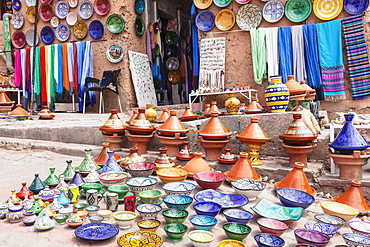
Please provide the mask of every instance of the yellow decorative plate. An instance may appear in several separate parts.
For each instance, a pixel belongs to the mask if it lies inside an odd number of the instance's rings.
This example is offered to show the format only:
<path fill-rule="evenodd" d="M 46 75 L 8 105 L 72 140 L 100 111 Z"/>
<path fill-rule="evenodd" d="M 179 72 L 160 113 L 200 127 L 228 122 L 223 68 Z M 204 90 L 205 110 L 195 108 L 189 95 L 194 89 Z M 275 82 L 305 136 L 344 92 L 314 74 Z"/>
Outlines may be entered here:
<path fill-rule="evenodd" d="M 27 19 L 31 24 L 35 23 L 35 19 L 36 9 L 33 5 L 32 7 L 28 7 L 27 11 L 26 12 Z"/>
<path fill-rule="evenodd" d="M 180 79 L 180 75 L 179 71 L 175 70 L 170 70 L 168 74 L 168 79 L 170 83 L 174 84 L 178 83 Z"/>
<path fill-rule="evenodd" d="M 87 26 L 84 21 L 78 21 L 74 24 L 73 29 L 74 36 L 78 39 L 84 39 L 87 35 L 88 31 Z"/>
<path fill-rule="evenodd" d="M 341 12 L 343 8 L 343 1 L 341 0 L 315 0 L 313 4 L 313 9 L 315 14 L 319 19 L 324 20 L 331 20 L 337 17 Z"/>
<path fill-rule="evenodd" d="M 215 18 L 215 24 L 218 29 L 222 31 L 226 31 L 231 29 L 234 26 L 235 22 L 235 16 L 234 12 L 228 9 L 221 9 L 217 14 Z"/>
<path fill-rule="evenodd" d="M 133 231 L 135 232 L 130 232 L 123 235 L 117 239 L 117 244 L 122 247 L 130 247 L 134 246 L 147 247 L 160 247 L 163 243 L 163 238 L 159 235 L 153 232 L 139 231 Z"/>
<path fill-rule="evenodd" d="M 194 0 L 194 5 L 199 9 L 206 9 L 212 4 L 212 0 Z"/>

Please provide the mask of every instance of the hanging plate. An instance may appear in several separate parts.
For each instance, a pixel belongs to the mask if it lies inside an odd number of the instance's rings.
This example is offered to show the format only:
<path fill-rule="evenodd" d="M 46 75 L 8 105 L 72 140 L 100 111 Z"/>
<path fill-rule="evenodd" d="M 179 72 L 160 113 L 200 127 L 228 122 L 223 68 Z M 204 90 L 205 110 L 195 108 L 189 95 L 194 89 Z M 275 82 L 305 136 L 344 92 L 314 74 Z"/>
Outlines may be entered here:
<path fill-rule="evenodd" d="M 343 8 L 343 1 L 341 0 L 314 0 L 313 6 L 313 10 L 315 14 L 319 19 L 324 20 L 331 20 L 335 18 L 339 15 Z"/>
<path fill-rule="evenodd" d="M 242 4 L 246 4 L 250 2 L 252 0 L 236 0 L 237 3 Z"/>
<path fill-rule="evenodd" d="M 88 19 L 92 16 L 94 11 L 93 4 L 88 0 L 83 0 L 80 4 L 78 8 L 78 12 L 81 18 L 84 19 Z"/>
<path fill-rule="evenodd" d="M 49 3 L 49 4 L 53 1 L 51 0 L 41 0 L 41 3 Z"/>
<path fill-rule="evenodd" d="M 22 13 L 20 12 L 15 12 L 11 18 L 10 22 L 13 27 L 13 28 L 18 29 L 19 29 L 23 26 L 24 22 L 24 17 Z"/>
<path fill-rule="evenodd" d="M 32 24 L 35 23 L 35 19 L 36 9 L 35 7 L 29 7 L 26 12 L 26 16 L 28 21 Z"/>
<path fill-rule="evenodd" d="M 103 16 L 107 14 L 109 12 L 110 8 L 110 1 L 108 0 L 95 0 L 94 3 L 94 9 L 97 14 Z"/>
<path fill-rule="evenodd" d="M 136 13 L 141 14 L 144 12 L 145 8 L 145 1 L 143 0 L 135 0 L 135 3 L 134 4 Z"/>
<path fill-rule="evenodd" d="M 247 31 L 251 30 L 249 29 L 257 28 L 260 24 L 262 20 L 262 13 L 261 8 L 254 4 L 244 4 L 238 11 L 236 17 L 236 22 L 240 29 Z"/>
<path fill-rule="evenodd" d="M 135 30 L 138 35 L 143 35 L 145 31 L 145 24 L 143 18 L 141 16 L 137 16 L 135 20 Z"/>
<path fill-rule="evenodd" d="M 179 67 L 179 62 L 177 58 L 175 57 L 170 57 L 166 62 L 166 66 L 168 70 L 177 70 Z"/>
<path fill-rule="evenodd" d="M 87 26 L 84 21 L 77 21 L 73 27 L 73 33 L 76 38 L 82 40 L 80 39 L 84 39 L 87 35 L 88 31 Z"/>
<path fill-rule="evenodd" d="M 288 19 L 293 22 L 301 22 L 307 19 L 311 13 L 312 11 L 312 4 L 310 0 L 288 0 L 290 1 L 286 2 L 285 9 L 285 14 Z"/>
<path fill-rule="evenodd" d="M 284 4 L 279 0 L 270 0 L 264 5 L 263 10 L 263 17 L 267 22 L 271 23 L 275 23 L 279 21 L 284 15 Z"/>
<path fill-rule="evenodd" d="M 36 34 L 36 42 L 34 45 L 34 29 L 31 29 L 27 31 L 26 34 L 26 41 L 29 46 L 33 47 L 35 45 L 36 47 L 39 42 L 39 37 L 37 33 Z"/>
<path fill-rule="evenodd" d="M 344 0 L 344 8 L 347 13 L 351 15 L 357 15 L 361 14 L 368 8 L 369 4 L 369 0 Z"/>
<path fill-rule="evenodd" d="M 12 3 L 12 5 L 13 9 L 17 11 L 20 10 L 22 5 L 20 0 L 13 0 Z"/>
<path fill-rule="evenodd" d="M 61 0 L 57 2 L 55 6 L 55 10 L 56 16 L 60 19 L 65 19 L 67 16 L 69 12 L 69 6 L 67 2 L 63 0 Z"/>
<path fill-rule="evenodd" d="M 43 3 L 39 8 L 39 13 L 41 20 L 45 21 L 45 22 L 49 21 L 52 17 L 53 15 L 53 11 L 52 6 L 48 3 Z"/>
<path fill-rule="evenodd" d="M 27 8 L 28 7 L 32 7 L 36 6 L 36 0 L 27 0 L 25 1 L 26 3 Z"/>
<path fill-rule="evenodd" d="M 235 22 L 235 16 L 234 12 L 228 9 L 221 9 L 216 15 L 215 20 L 215 24 L 218 29 L 222 31 L 226 31 L 231 29 L 234 26 Z"/>
<path fill-rule="evenodd" d="M 170 83 L 175 84 L 179 82 L 180 80 L 180 74 L 178 70 L 170 70 L 168 73 L 168 79 Z"/>
<path fill-rule="evenodd" d="M 12 43 L 15 48 L 19 49 L 23 48 L 26 43 L 26 37 L 23 31 L 19 30 L 17 30 L 12 34 L 12 38 L 11 39 Z"/>
<path fill-rule="evenodd" d="M 121 16 L 117 14 L 111 14 L 106 20 L 106 28 L 112 33 L 119 33 L 123 30 L 125 26 L 125 22 L 122 16 Z"/>
<path fill-rule="evenodd" d="M 77 0 L 69 0 L 69 6 L 72 8 L 74 8 L 78 6 L 79 1 Z"/>
<path fill-rule="evenodd" d="M 197 14 L 195 21 L 197 28 L 202 31 L 208 31 L 212 29 L 214 27 L 215 23 L 215 17 L 213 13 L 211 11 L 207 10 L 203 10 Z"/>
<path fill-rule="evenodd" d="M 75 25 L 75 24 L 77 21 L 77 16 L 74 12 L 70 12 L 70 14 L 69 12 L 66 18 L 66 21 L 69 26 L 71 26 Z"/>
<path fill-rule="evenodd" d="M 212 2 L 212 0 L 194 0 L 194 5 L 199 9 L 206 9 L 211 6 Z"/>
<path fill-rule="evenodd" d="M 124 50 L 122 46 L 118 44 L 113 44 L 109 46 L 106 52 L 106 56 L 109 61 L 113 63 L 117 63 L 121 61 L 123 59 L 124 55 Z"/>
<path fill-rule="evenodd" d="M 214 4 L 217 6 L 222 8 L 227 6 L 233 1 L 231 0 L 213 0 Z"/>
<path fill-rule="evenodd" d="M 178 53 L 178 47 L 176 45 L 170 44 L 172 45 L 168 45 L 166 48 L 166 55 L 169 57 L 177 57 Z M 160 51 L 159 48 L 158 50 Z"/>
<path fill-rule="evenodd" d="M 177 44 L 178 42 L 178 36 L 176 32 L 172 31 L 168 31 L 165 36 L 165 42 L 168 44 Z"/>
<path fill-rule="evenodd" d="M 93 20 L 89 25 L 89 33 L 92 38 L 97 39 L 101 38 L 103 36 L 104 30 L 103 24 L 98 20 Z"/>
<path fill-rule="evenodd" d="M 68 40 L 70 35 L 70 30 L 68 26 L 66 24 L 62 23 L 58 25 L 55 31 L 55 34 L 58 40 L 62 42 L 64 42 Z"/>
<path fill-rule="evenodd" d="M 53 29 L 49 26 L 44 26 L 46 27 L 43 27 L 40 34 L 42 42 L 43 41 L 46 45 L 47 43 L 47 45 L 52 43 L 54 39 L 54 33 Z"/>
<path fill-rule="evenodd" d="M 59 24 L 59 20 L 58 17 L 54 16 L 53 16 L 50 21 L 52 27 L 56 28 Z"/>

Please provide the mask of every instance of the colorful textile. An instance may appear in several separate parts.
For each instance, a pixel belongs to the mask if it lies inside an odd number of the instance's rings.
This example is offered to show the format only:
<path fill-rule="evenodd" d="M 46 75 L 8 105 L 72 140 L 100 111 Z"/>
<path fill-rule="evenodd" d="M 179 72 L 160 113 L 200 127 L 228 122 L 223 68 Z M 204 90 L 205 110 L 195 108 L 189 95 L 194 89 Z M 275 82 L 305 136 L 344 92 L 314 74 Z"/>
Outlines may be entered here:
<path fill-rule="evenodd" d="M 70 93 L 71 95 L 73 92 L 73 73 L 74 69 L 73 67 L 74 63 L 73 58 L 74 60 L 74 54 L 73 47 L 74 43 L 69 43 L 67 44 L 68 58 L 68 78 L 71 90 Z"/>
<path fill-rule="evenodd" d="M 40 47 L 36 47 L 35 56 L 35 69 L 34 84 L 34 88 L 35 98 L 37 105 L 40 105 L 41 103 L 41 83 L 40 64 Z"/>
<path fill-rule="evenodd" d="M 352 95 L 354 100 L 362 99 L 370 97 L 370 67 L 366 42 L 364 31 L 364 26 L 362 16 L 353 16 L 342 19 L 342 28 L 344 35 L 346 50 L 349 73 L 351 83 Z"/>
<path fill-rule="evenodd" d="M 14 83 L 17 88 L 20 88 L 22 81 L 22 72 L 21 61 L 21 57 L 20 50 L 16 50 L 14 56 L 14 65 L 15 69 L 14 70 Z"/>
<path fill-rule="evenodd" d="M 45 60 L 45 47 L 43 46 L 41 47 L 40 48 L 40 65 L 41 83 L 41 103 L 42 105 L 46 105 L 47 100 L 46 85 L 46 80 L 45 65 L 46 67 Z"/>
<path fill-rule="evenodd" d="M 266 53 L 267 67 L 267 71 L 268 77 L 279 75 L 279 63 L 278 42 L 278 27 L 274 27 L 272 28 L 267 28 L 266 31 Z"/>
<path fill-rule="evenodd" d="M 73 76 L 73 78 L 72 87 L 75 93 L 76 92 L 78 95 L 78 66 L 77 49 L 77 45 L 75 41 L 73 44 Z"/>
<path fill-rule="evenodd" d="M 71 90 L 70 89 L 70 87 L 68 75 L 68 58 L 67 43 L 63 43 L 62 46 L 63 66 L 63 88 L 67 91 Z"/>
<path fill-rule="evenodd" d="M 63 99 L 63 55 L 62 57 L 63 52 L 62 48 L 62 44 L 58 44 L 58 80 L 57 85 L 58 99 Z"/>
<path fill-rule="evenodd" d="M 266 28 L 261 28 L 257 29 L 251 29 L 250 32 L 251 37 L 252 57 L 253 67 L 254 81 L 258 84 L 262 84 L 262 80 L 267 77 L 266 76 Z"/>
<path fill-rule="evenodd" d="M 306 76 L 305 62 L 304 57 L 304 45 L 303 30 L 301 25 L 297 26 L 292 26 L 291 28 L 292 38 L 293 58 L 293 74 L 295 78 L 295 80 L 299 82 L 305 80 Z"/>
<path fill-rule="evenodd" d="M 291 32 L 290 27 L 279 27 L 278 30 L 278 47 L 279 55 L 280 69 L 280 73 L 282 76 L 284 84 L 288 80 L 287 76 L 292 75 L 293 75 L 293 55 L 292 40 L 292 36 Z"/>
<path fill-rule="evenodd" d="M 49 80 L 49 97 L 50 99 L 49 104 L 49 108 L 50 110 L 54 110 L 54 106 L 56 101 L 55 80 L 54 76 L 54 72 L 58 70 L 54 63 L 55 59 L 54 57 L 55 55 L 55 50 L 54 52 L 55 46 L 51 45 L 53 46 L 49 46 L 50 51 L 49 54 L 49 59 L 50 63 L 49 72 L 50 73 Z"/>

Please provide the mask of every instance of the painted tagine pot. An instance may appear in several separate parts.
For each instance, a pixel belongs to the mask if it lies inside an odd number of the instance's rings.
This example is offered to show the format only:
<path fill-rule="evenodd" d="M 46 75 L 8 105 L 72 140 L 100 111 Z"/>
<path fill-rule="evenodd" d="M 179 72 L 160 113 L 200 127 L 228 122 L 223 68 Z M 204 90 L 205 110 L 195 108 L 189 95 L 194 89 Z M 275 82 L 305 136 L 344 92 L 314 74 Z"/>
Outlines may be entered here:
<path fill-rule="evenodd" d="M 43 188 L 44 190 L 45 186 L 44 184 L 39 177 L 39 174 L 36 174 L 34 175 L 35 177 L 30 186 L 29 185 L 29 190 L 33 192 L 36 196 Z"/>
<path fill-rule="evenodd" d="M 17 205 L 19 206 L 15 206 L 8 208 L 8 213 L 7 211 L 6 217 L 10 223 L 17 223 L 22 221 L 24 210 L 23 211 L 23 206 Z"/>
<path fill-rule="evenodd" d="M 99 127 L 99 130 L 103 132 L 104 133 L 120 133 L 124 132 L 125 126 L 123 122 L 121 120 L 118 115 L 118 110 L 116 109 L 111 109 L 111 114 L 107 121 L 103 124 L 105 125 Z"/>
<path fill-rule="evenodd" d="M 145 116 L 149 122 L 154 123 L 157 117 L 157 113 L 155 109 L 154 110 L 154 105 L 150 104 L 147 104 L 146 107 L 145 112 Z"/>
<path fill-rule="evenodd" d="M 37 114 L 40 116 L 40 119 L 52 119 L 56 116 L 49 110 L 48 106 L 43 106 L 41 111 Z"/>
<path fill-rule="evenodd" d="M 7 200 L 6 199 L 5 203 L 10 204 L 8 203 L 15 205 L 19 205 L 22 201 L 21 199 L 17 197 L 16 192 L 16 190 L 11 190 L 11 194 Z"/>
<path fill-rule="evenodd" d="M 159 150 L 160 153 L 156 160 L 155 159 L 154 163 L 156 166 L 157 167 L 153 170 L 156 171 L 163 168 L 175 167 L 178 165 L 173 162 L 173 161 L 167 154 L 167 149 L 166 147 L 163 147 L 159 148 Z"/>
<path fill-rule="evenodd" d="M 66 160 L 67 166 L 64 171 L 59 175 L 64 175 L 64 179 L 66 183 L 67 182 L 71 181 L 75 174 L 75 171 L 72 166 L 72 160 Z"/>
<path fill-rule="evenodd" d="M 218 162 L 225 164 L 234 164 L 236 163 L 238 159 L 231 151 L 233 149 L 229 148 L 225 148 L 225 153 L 221 154 L 222 155 L 218 158 Z"/>
<path fill-rule="evenodd" d="M 207 113 L 210 113 L 210 104 L 205 104 L 205 108 L 203 112 L 202 117 L 206 117 L 210 114 Z"/>
<path fill-rule="evenodd" d="M 108 159 L 104 166 L 103 167 L 99 172 L 99 174 L 107 172 L 116 171 L 124 171 L 124 169 L 119 165 L 114 156 L 114 151 L 108 151 Z"/>
<path fill-rule="evenodd" d="M 91 165 L 94 165 L 96 170 L 99 170 L 100 168 L 94 161 L 91 155 L 91 152 L 92 150 L 88 148 L 88 149 L 83 150 L 85 151 L 85 157 L 79 166 L 74 169 L 76 172 L 81 173 L 79 174 L 83 177 L 86 177 L 91 171 Z"/>
<path fill-rule="evenodd" d="M 194 158 L 194 156 L 191 151 L 189 147 L 189 141 L 185 141 L 184 140 L 183 145 L 180 151 L 176 156 L 176 159 L 181 160 L 189 161 L 190 160 L 193 158 Z"/>
<path fill-rule="evenodd" d="M 33 192 L 28 189 L 26 185 L 26 182 L 24 182 L 23 184 L 22 182 L 22 187 L 19 192 L 16 193 L 16 195 L 19 199 L 23 200 L 25 199 L 25 195 L 26 196 L 30 197 L 33 196 Z"/>
<path fill-rule="evenodd" d="M 304 123 L 302 119 L 302 114 L 300 113 L 294 113 L 293 116 L 293 121 L 284 134 L 279 134 L 279 138 L 283 140 L 284 144 L 293 145 L 300 145 L 310 143 L 317 138 L 317 135 L 314 135 L 310 130 Z"/>
<path fill-rule="evenodd" d="M 282 81 L 282 76 L 271 76 L 270 79 L 270 83 L 267 87 L 265 91 L 265 96 L 266 102 L 270 109 L 272 113 L 279 112 L 284 112 L 287 107 L 288 106 L 290 93 L 288 88 Z"/>
<path fill-rule="evenodd" d="M 239 113 L 240 106 L 240 102 L 238 98 L 237 100 L 237 93 L 232 93 L 228 94 L 228 98 L 229 97 L 225 102 L 225 107 L 229 115 L 234 115 Z"/>
<path fill-rule="evenodd" d="M 133 163 L 146 162 L 146 160 L 142 155 L 138 153 L 138 147 L 131 147 L 130 150 L 130 152 L 128 156 L 124 158 L 120 164 L 121 167 L 124 168 L 124 166 L 128 165 Z"/>
<path fill-rule="evenodd" d="M 53 188 L 55 187 L 60 183 L 60 179 L 59 178 L 55 173 L 55 168 L 49 168 L 50 172 L 49 176 L 48 176 L 44 182 L 43 182 L 45 186 L 50 186 L 48 187 Z"/>

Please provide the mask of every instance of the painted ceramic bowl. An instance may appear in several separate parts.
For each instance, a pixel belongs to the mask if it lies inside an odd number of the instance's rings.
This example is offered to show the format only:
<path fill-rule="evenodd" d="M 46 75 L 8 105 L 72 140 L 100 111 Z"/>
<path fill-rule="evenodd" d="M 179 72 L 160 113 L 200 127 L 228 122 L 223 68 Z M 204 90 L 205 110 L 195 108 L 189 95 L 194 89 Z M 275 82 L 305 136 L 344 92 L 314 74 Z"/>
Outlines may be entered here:
<path fill-rule="evenodd" d="M 168 195 L 163 198 L 164 203 L 168 206 L 166 207 L 173 209 L 186 210 L 190 205 L 193 201 L 193 198 L 189 196 L 185 195 Z"/>
<path fill-rule="evenodd" d="M 245 210 L 239 209 L 227 209 L 223 211 L 223 213 L 225 217 L 228 222 L 234 222 L 242 224 L 248 224 L 251 219 L 253 218 L 253 214 Z"/>
<path fill-rule="evenodd" d="M 322 208 L 325 214 L 329 214 L 341 217 L 342 218 L 348 222 L 359 214 L 359 210 L 348 205 L 336 202 L 330 201 L 323 201 L 325 202 L 321 202 L 320 205 Z"/>
<path fill-rule="evenodd" d="M 328 236 L 320 232 L 312 230 L 306 229 L 296 229 L 294 232 L 297 243 L 302 244 L 310 244 L 319 247 L 324 247 L 329 243 L 330 239 Z"/>
<path fill-rule="evenodd" d="M 161 247 L 164 241 L 163 238 L 159 235 L 153 232 L 137 231 L 133 231 L 135 232 L 130 232 L 123 235 L 117 239 L 117 244 L 122 247 L 132 246 L 151 247 Z"/>
<path fill-rule="evenodd" d="M 366 247 L 370 246 L 370 237 L 365 235 L 353 233 L 343 233 L 342 236 L 346 244 L 350 246 Z"/>
<path fill-rule="evenodd" d="M 175 209 L 167 209 L 162 212 L 162 214 L 167 223 L 182 223 L 185 221 L 189 214 L 187 211 Z"/>
<path fill-rule="evenodd" d="M 108 187 L 107 190 L 112 193 L 117 193 L 119 199 L 123 199 L 124 197 L 128 192 L 130 188 L 126 185 L 112 185 Z"/>
<path fill-rule="evenodd" d="M 140 231 L 143 231 L 156 232 L 159 227 L 161 224 L 162 223 L 158 220 L 154 219 L 144 219 L 146 220 L 142 220 L 138 222 L 137 223 L 138 228 L 139 226 Z"/>
<path fill-rule="evenodd" d="M 136 194 L 140 193 L 141 191 L 150 190 L 154 188 L 154 187 L 158 182 L 159 181 L 155 178 L 149 177 L 133 177 L 128 179 L 127 178 L 126 185 L 128 185 L 130 188 L 131 192 L 135 193 Z"/>
<path fill-rule="evenodd" d="M 192 243 L 194 247 L 200 247 L 209 246 L 210 243 L 215 239 L 215 235 L 212 232 L 200 230 L 195 230 L 188 233 L 188 236 Z"/>
<path fill-rule="evenodd" d="M 218 172 L 208 171 L 204 171 L 202 172 L 194 173 L 193 178 L 198 184 L 201 188 L 206 189 L 216 189 L 222 185 L 226 178 L 226 175 L 222 173 Z"/>
<path fill-rule="evenodd" d="M 241 242 L 236 240 L 232 240 L 228 239 L 229 240 L 224 240 L 218 243 L 217 247 L 246 247 L 246 245 L 245 244 Z"/>
<path fill-rule="evenodd" d="M 323 233 L 331 238 L 332 237 L 338 232 L 338 228 L 333 225 L 325 223 L 317 222 L 306 222 L 304 225 L 305 228 L 308 229 L 317 231 Z"/>
<path fill-rule="evenodd" d="M 131 228 L 133 222 L 137 216 L 138 215 L 134 212 L 128 211 L 119 211 L 121 212 L 117 212 L 113 213 L 113 217 L 120 229 L 127 229 Z"/>
<path fill-rule="evenodd" d="M 110 210 L 100 210 L 97 212 L 97 216 L 98 215 L 104 218 L 104 220 L 108 220 L 112 213 L 112 211 Z"/>
<path fill-rule="evenodd" d="M 242 241 L 250 234 L 251 230 L 251 228 L 247 225 L 232 222 L 230 223 L 225 223 L 223 226 L 225 233 L 229 238 L 235 240 Z"/>
<path fill-rule="evenodd" d="M 81 211 L 85 209 L 87 205 L 87 204 L 82 203 L 78 203 L 78 204 L 73 205 L 73 209 L 78 209 L 76 210 Z"/>
<path fill-rule="evenodd" d="M 205 215 L 196 215 L 198 216 L 194 216 L 189 219 L 190 222 L 196 230 L 202 230 L 209 231 L 214 228 L 218 221 L 217 219 L 211 216 Z"/>
<path fill-rule="evenodd" d="M 62 214 L 58 213 L 60 214 L 55 214 L 53 217 L 53 219 L 58 223 L 56 224 L 62 225 L 66 224 L 66 221 L 69 216 L 65 214 Z"/>
<path fill-rule="evenodd" d="M 188 182 L 172 182 L 161 185 L 163 190 L 164 190 L 167 195 L 189 195 L 193 192 L 196 187 L 197 186 L 192 183 Z"/>
<path fill-rule="evenodd" d="M 370 222 L 366 221 L 362 221 L 357 220 L 353 221 L 348 222 L 348 226 L 350 227 L 353 232 L 353 233 L 362 234 L 370 237 Z"/>
<path fill-rule="evenodd" d="M 70 215 L 72 213 L 73 209 L 74 208 L 63 208 L 59 210 L 59 213 L 62 214 Z"/>
<path fill-rule="evenodd" d="M 318 214 L 313 217 L 319 222 L 326 223 L 333 225 L 339 229 L 344 225 L 345 225 L 346 221 L 342 218 L 341 217 L 329 214 Z"/>
<path fill-rule="evenodd" d="M 285 241 L 281 238 L 280 237 L 275 235 L 262 233 L 263 234 L 258 234 L 254 236 L 254 239 L 259 247 L 280 247 L 284 245 L 285 243 Z"/>
<path fill-rule="evenodd" d="M 105 219 L 101 216 L 97 215 L 92 215 L 94 216 L 90 216 L 89 219 L 91 223 L 100 223 Z"/>
<path fill-rule="evenodd" d="M 85 219 L 88 214 L 88 211 L 84 210 L 80 211 L 77 212 L 77 213 L 80 218 Z"/>
<path fill-rule="evenodd" d="M 149 177 L 153 172 L 153 171 L 156 167 L 156 165 L 152 163 L 146 162 L 139 162 L 137 163 L 132 163 L 126 166 L 125 167 L 126 171 L 133 177 Z"/>
<path fill-rule="evenodd" d="M 207 189 L 209 190 L 202 190 L 197 193 L 194 195 L 194 199 L 200 202 L 207 201 L 209 201 L 217 203 L 221 205 L 223 209 L 228 208 L 234 208 L 241 207 L 247 204 L 248 203 L 248 199 L 246 196 L 242 195 L 237 195 L 225 194 L 218 191 L 211 189 Z"/>
<path fill-rule="evenodd" d="M 265 218 L 258 218 L 257 221 L 256 221 L 262 233 L 272 234 L 277 236 L 281 236 L 289 227 L 287 224 L 281 221 L 275 219 Z"/>
<path fill-rule="evenodd" d="M 185 180 L 188 175 L 188 171 L 182 168 L 177 168 L 171 167 L 173 168 L 164 168 L 157 171 L 156 172 L 157 175 L 164 184 L 166 183 L 173 182 L 181 182 Z"/>
<path fill-rule="evenodd" d="M 280 201 L 284 206 L 291 207 L 301 207 L 305 209 L 311 205 L 315 200 L 313 196 L 305 192 L 299 190 L 288 188 L 281 188 L 276 190 L 276 193 Z"/>
<path fill-rule="evenodd" d="M 170 240 L 175 241 L 181 241 L 183 237 L 188 229 L 189 228 L 185 225 L 181 224 L 169 224 L 165 226 L 164 225 L 164 229 L 166 233 Z"/>
<path fill-rule="evenodd" d="M 247 196 L 248 200 L 252 201 L 256 199 L 259 194 L 266 188 L 266 184 L 262 183 L 261 181 L 257 181 L 248 179 L 242 179 L 235 181 L 231 182 L 231 184 L 234 190 L 237 194 Z"/>
<path fill-rule="evenodd" d="M 221 210 L 222 208 L 220 204 L 212 202 L 198 202 L 194 204 L 193 207 L 195 211 L 198 215 L 206 215 L 215 217 Z"/>
<path fill-rule="evenodd" d="M 145 203 L 137 206 L 136 209 L 139 213 L 142 218 L 145 219 L 149 219 L 153 218 L 156 219 L 156 218 L 161 211 L 162 211 L 162 207 L 156 204 L 149 204 Z"/>
<path fill-rule="evenodd" d="M 87 190 L 92 189 L 97 189 L 95 190 L 100 191 L 102 189 L 103 185 L 100 183 L 85 183 L 83 184 L 82 185 L 82 191 L 84 192 L 82 192 L 85 196 L 87 191 Z"/>
<path fill-rule="evenodd" d="M 96 215 L 98 210 L 100 210 L 100 206 L 96 205 L 89 205 L 85 207 L 85 209 L 88 213 L 89 217 L 90 216 Z"/>
<path fill-rule="evenodd" d="M 263 217 L 267 218 L 271 218 L 286 222 L 296 221 L 300 219 L 302 215 L 304 209 L 300 207 L 285 207 L 271 202 L 264 198 L 261 198 L 257 204 L 251 208 L 254 212 Z"/>
<path fill-rule="evenodd" d="M 102 184 L 107 187 L 111 185 L 118 184 L 124 184 L 126 180 L 129 176 L 129 174 L 125 172 L 119 171 L 112 171 L 108 172 L 102 173 L 99 175 L 99 179 Z"/>
<path fill-rule="evenodd" d="M 157 201 L 162 194 L 162 192 L 158 190 L 147 190 L 139 193 L 139 196 L 142 202 L 143 201 L 145 203 L 153 203 L 157 202 Z"/>
<path fill-rule="evenodd" d="M 73 229 L 77 229 L 78 228 L 84 224 L 84 220 L 82 218 L 81 221 L 77 222 L 69 221 L 67 218 L 66 223 L 69 227 Z"/>

